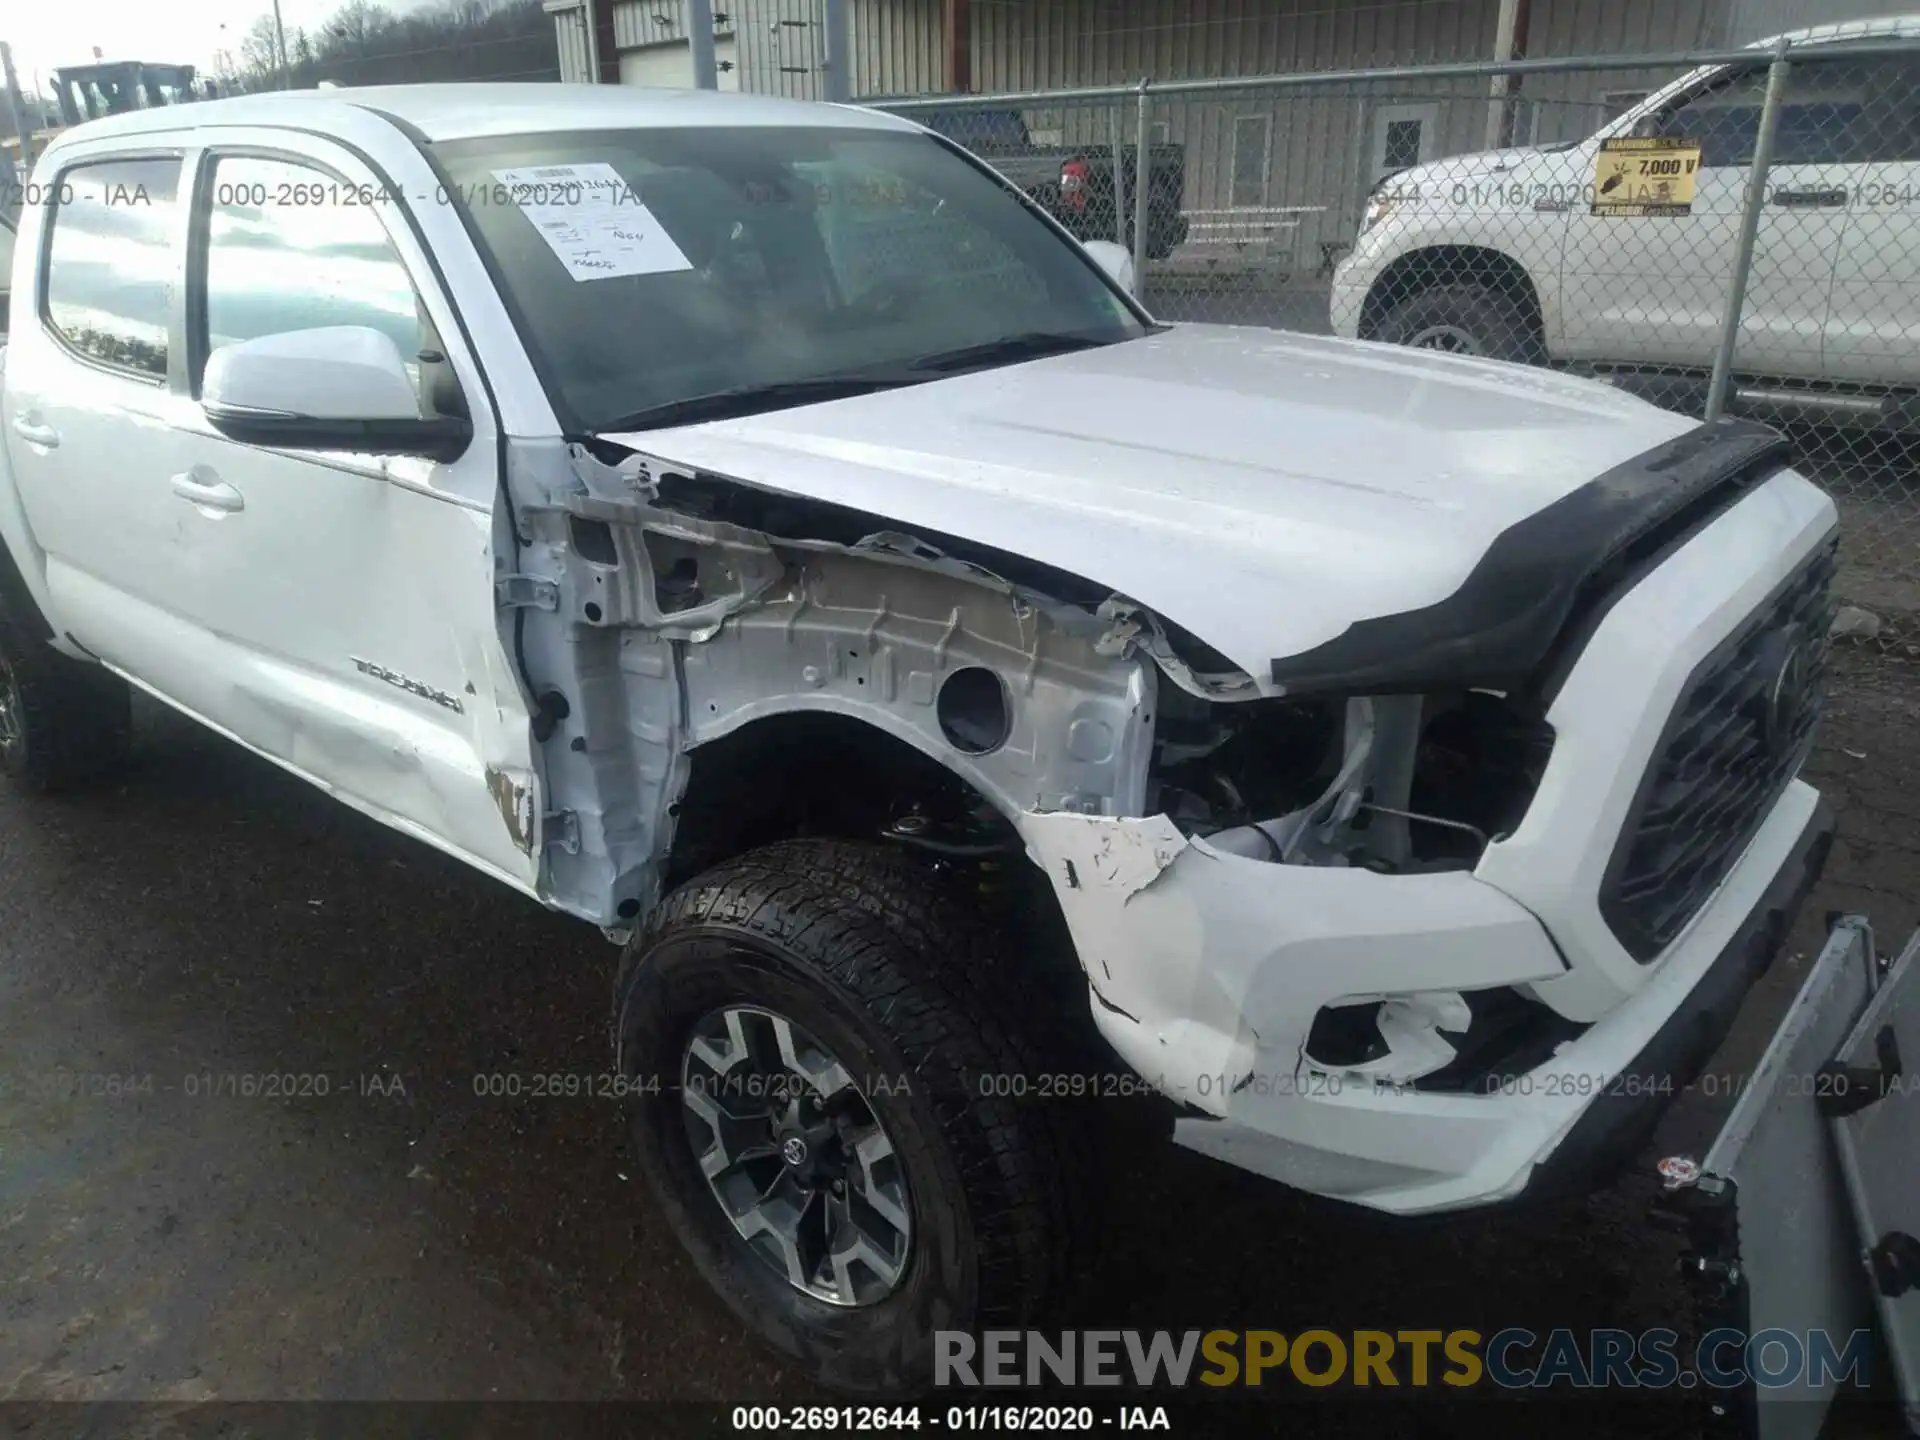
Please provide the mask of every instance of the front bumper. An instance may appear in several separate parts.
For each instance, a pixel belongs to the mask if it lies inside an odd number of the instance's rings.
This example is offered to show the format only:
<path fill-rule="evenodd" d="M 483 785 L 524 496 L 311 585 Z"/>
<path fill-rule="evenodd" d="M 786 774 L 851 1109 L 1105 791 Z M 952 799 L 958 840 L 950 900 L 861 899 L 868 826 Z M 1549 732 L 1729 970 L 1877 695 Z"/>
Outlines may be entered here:
<path fill-rule="evenodd" d="M 1834 827 L 1817 791 L 1794 781 L 1704 913 L 1640 991 L 1541 1065 L 1485 1094 L 1433 1093 L 1326 1072 L 1303 1063 L 1304 1034 L 1321 1007 L 1361 995 L 1406 992 L 1413 974 L 1469 990 L 1550 978 L 1567 969 L 1537 919 L 1500 891 L 1467 874 L 1391 877 L 1364 871 L 1281 867 L 1226 854 L 1153 825 L 1062 815 L 1030 816 L 1030 842 L 1074 873 L 1067 914 L 1089 964 L 1095 1022 L 1131 1067 L 1191 1110 L 1174 1124 L 1176 1143 L 1295 1187 L 1405 1214 L 1474 1207 L 1517 1196 L 1545 1166 L 1555 1188 L 1589 1182 L 1634 1150 L 1726 1033 L 1750 987 L 1769 963 L 1823 866 Z"/>
<path fill-rule="evenodd" d="M 1821 869 L 1831 828 L 1815 790 L 1792 781 L 1708 900 L 1666 950 L 1644 966 L 1626 954 L 1597 911 L 1602 872 L 1686 678 L 1822 542 L 1834 523 L 1831 502 L 1790 471 L 1761 485 L 1686 542 L 1614 604 L 1593 631 L 1549 713 L 1557 744 L 1527 818 L 1514 835 L 1491 846 L 1475 872 L 1400 875 L 1271 863 L 1223 853 L 1166 820 L 1032 813 L 1022 819 L 1029 852 L 1049 873 L 1090 981 L 1095 1021 L 1123 1060 L 1189 1111 L 1175 1126 L 1176 1142 L 1296 1187 L 1398 1213 L 1441 1211 L 1503 1201 L 1527 1189 L 1543 1166 L 1573 1183 L 1634 1146 L 1717 1042 Z M 1412 1003 L 1507 986 L 1558 1014 L 1570 1036 L 1546 1060 L 1482 1093 L 1442 1092 L 1325 1068 L 1307 1060 L 1307 1036 L 1322 1009 L 1391 997 Z"/>
<path fill-rule="evenodd" d="M 1361 321 L 1367 297 L 1386 267 L 1376 253 L 1379 247 L 1363 236 L 1335 267 L 1329 295 L 1329 320 L 1332 333 L 1348 339 L 1360 339 Z"/>
<path fill-rule="evenodd" d="M 1588 1189 L 1624 1167 L 1649 1142 L 1666 1106 L 1694 1081 L 1730 1030 L 1758 979 L 1771 967 L 1806 899 L 1822 875 L 1837 830 L 1832 808 L 1819 800 L 1784 863 L 1747 918 L 1661 1026 L 1620 1073 L 1617 1082 L 1587 1107 L 1534 1176 L 1530 1189 Z"/>

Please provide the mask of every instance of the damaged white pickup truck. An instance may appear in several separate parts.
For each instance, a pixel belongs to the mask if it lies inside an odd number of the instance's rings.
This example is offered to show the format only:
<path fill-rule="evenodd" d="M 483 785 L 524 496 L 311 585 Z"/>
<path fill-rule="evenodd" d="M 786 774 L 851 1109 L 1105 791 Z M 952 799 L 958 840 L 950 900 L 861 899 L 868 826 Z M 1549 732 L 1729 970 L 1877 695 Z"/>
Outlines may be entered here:
<path fill-rule="evenodd" d="M 539 86 L 417 87 L 251 97 L 126 115 L 69 131 L 42 157 L 22 219 L 4 383 L 2 743 L 16 781 L 47 789 L 106 770 L 126 747 L 131 683 L 371 814 L 625 940 L 613 1034 L 650 1182 L 700 1268 L 748 1324 L 835 1386 L 880 1391 L 926 1378 L 933 1330 L 1031 1325 L 1062 1282 L 1085 1143 L 1116 1107 L 1170 1116 L 1176 1142 L 1300 1188 L 1403 1214 L 1478 1205 L 1592 1177 L 1631 1151 L 1728 1024 L 1821 866 L 1832 825 L 1799 770 L 1822 694 L 1836 511 L 1760 427 L 1696 425 L 1591 383 L 1497 364 L 1262 331 L 1155 324 L 1090 254 L 983 164 L 890 116 L 760 98 Z"/>

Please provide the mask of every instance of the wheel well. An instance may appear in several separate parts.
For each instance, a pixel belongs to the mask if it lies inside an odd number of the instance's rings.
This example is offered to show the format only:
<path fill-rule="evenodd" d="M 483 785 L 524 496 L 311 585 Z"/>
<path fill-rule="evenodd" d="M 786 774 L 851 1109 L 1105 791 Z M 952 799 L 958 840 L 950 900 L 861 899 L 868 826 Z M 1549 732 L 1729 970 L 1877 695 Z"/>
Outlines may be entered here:
<path fill-rule="evenodd" d="M 852 716 L 804 710 L 769 716 L 691 750 L 689 783 L 672 809 L 676 827 L 665 879 L 669 889 L 739 855 L 786 839 L 809 837 L 885 843 L 898 848 L 967 890 L 983 911 L 996 917 L 1018 944 L 1018 951 L 1076 1006 L 1084 1006 L 1086 981 L 1051 883 L 1040 868 L 1030 863 L 1012 821 L 965 781 L 904 740 Z"/>
<path fill-rule="evenodd" d="M 53 633 L 38 604 L 4 537 L 0 537 L 0 617 L 26 629 L 36 640 L 49 640 Z"/>
<path fill-rule="evenodd" d="M 1542 332 L 1542 317 L 1538 293 L 1524 265 L 1503 252 L 1479 246 L 1436 246 L 1410 252 L 1392 262 L 1372 287 L 1363 303 L 1359 326 L 1359 338 L 1374 339 L 1387 315 L 1400 304 L 1426 290 L 1443 285 L 1466 284 L 1483 286 L 1514 299 L 1527 312 L 1537 337 Z"/>
<path fill-rule="evenodd" d="M 872 841 L 897 836 L 901 818 L 912 814 L 927 833 L 968 837 L 954 842 L 971 852 L 1020 852 L 1020 842 L 1011 822 L 962 779 L 907 742 L 857 718 L 827 712 L 800 711 L 764 717 L 690 751 L 691 775 L 673 811 L 677 824 L 667 879 L 674 884 L 746 851 L 784 839 L 811 837 Z"/>

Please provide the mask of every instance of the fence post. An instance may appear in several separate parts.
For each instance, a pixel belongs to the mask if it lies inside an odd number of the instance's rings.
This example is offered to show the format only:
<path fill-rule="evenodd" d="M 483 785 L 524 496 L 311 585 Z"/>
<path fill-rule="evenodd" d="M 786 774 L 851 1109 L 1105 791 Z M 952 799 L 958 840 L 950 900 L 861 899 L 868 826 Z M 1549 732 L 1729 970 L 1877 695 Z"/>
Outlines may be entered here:
<path fill-rule="evenodd" d="M 823 0 L 824 56 L 824 99 L 833 102 L 845 103 L 851 99 L 853 58 L 848 0 Z"/>
<path fill-rule="evenodd" d="M 713 18 L 711 0 L 686 0 L 686 22 L 693 82 L 696 88 L 707 90 L 717 89 Z"/>
<path fill-rule="evenodd" d="M 1134 217 L 1133 256 L 1136 298 L 1144 299 L 1146 288 L 1146 272 L 1148 197 L 1150 186 L 1150 79 L 1143 76 L 1138 87 L 1136 129 L 1136 150 L 1133 183 L 1133 213 Z"/>
<path fill-rule="evenodd" d="M 1124 247 L 1127 242 L 1128 191 L 1125 174 L 1124 151 L 1125 103 L 1116 103 L 1112 119 L 1112 159 L 1114 224 L 1113 241 Z"/>
<path fill-rule="evenodd" d="M 275 47 L 280 85 L 282 91 L 291 89 L 290 75 L 280 0 L 274 0 L 272 14 L 274 27 Z"/>
<path fill-rule="evenodd" d="M 1725 409 L 1734 356 L 1761 213 L 1763 209 L 1777 124 L 1779 100 L 1790 69 L 1788 41 L 1782 40 L 1775 45 L 1756 136 L 1749 180 L 1745 194 L 1733 270 L 1726 299 L 1718 345 L 1714 357 L 1705 412 L 1707 421 L 1719 420 Z"/>

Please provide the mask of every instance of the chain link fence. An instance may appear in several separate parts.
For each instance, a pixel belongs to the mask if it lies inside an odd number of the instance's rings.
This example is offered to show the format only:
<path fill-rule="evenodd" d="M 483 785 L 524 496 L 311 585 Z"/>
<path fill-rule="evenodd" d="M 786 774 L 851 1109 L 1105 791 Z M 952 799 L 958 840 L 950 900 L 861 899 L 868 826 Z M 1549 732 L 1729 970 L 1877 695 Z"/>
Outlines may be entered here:
<path fill-rule="evenodd" d="M 1750 415 L 1777 425 L 1793 440 L 1802 470 L 1828 488 L 1841 507 L 1848 559 L 1842 574 L 1843 623 L 1861 637 L 1920 654 L 1920 72 L 1920 40 L 1842 39 L 1758 51 L 1475 64 L 873 103 L 913 118 L 971 148 L 1084 240 L 1114 240 L 1132 252 L 1141 296 L 1158 317 L 1337 334 L 1581 372 L 1681 413 Z"/>

